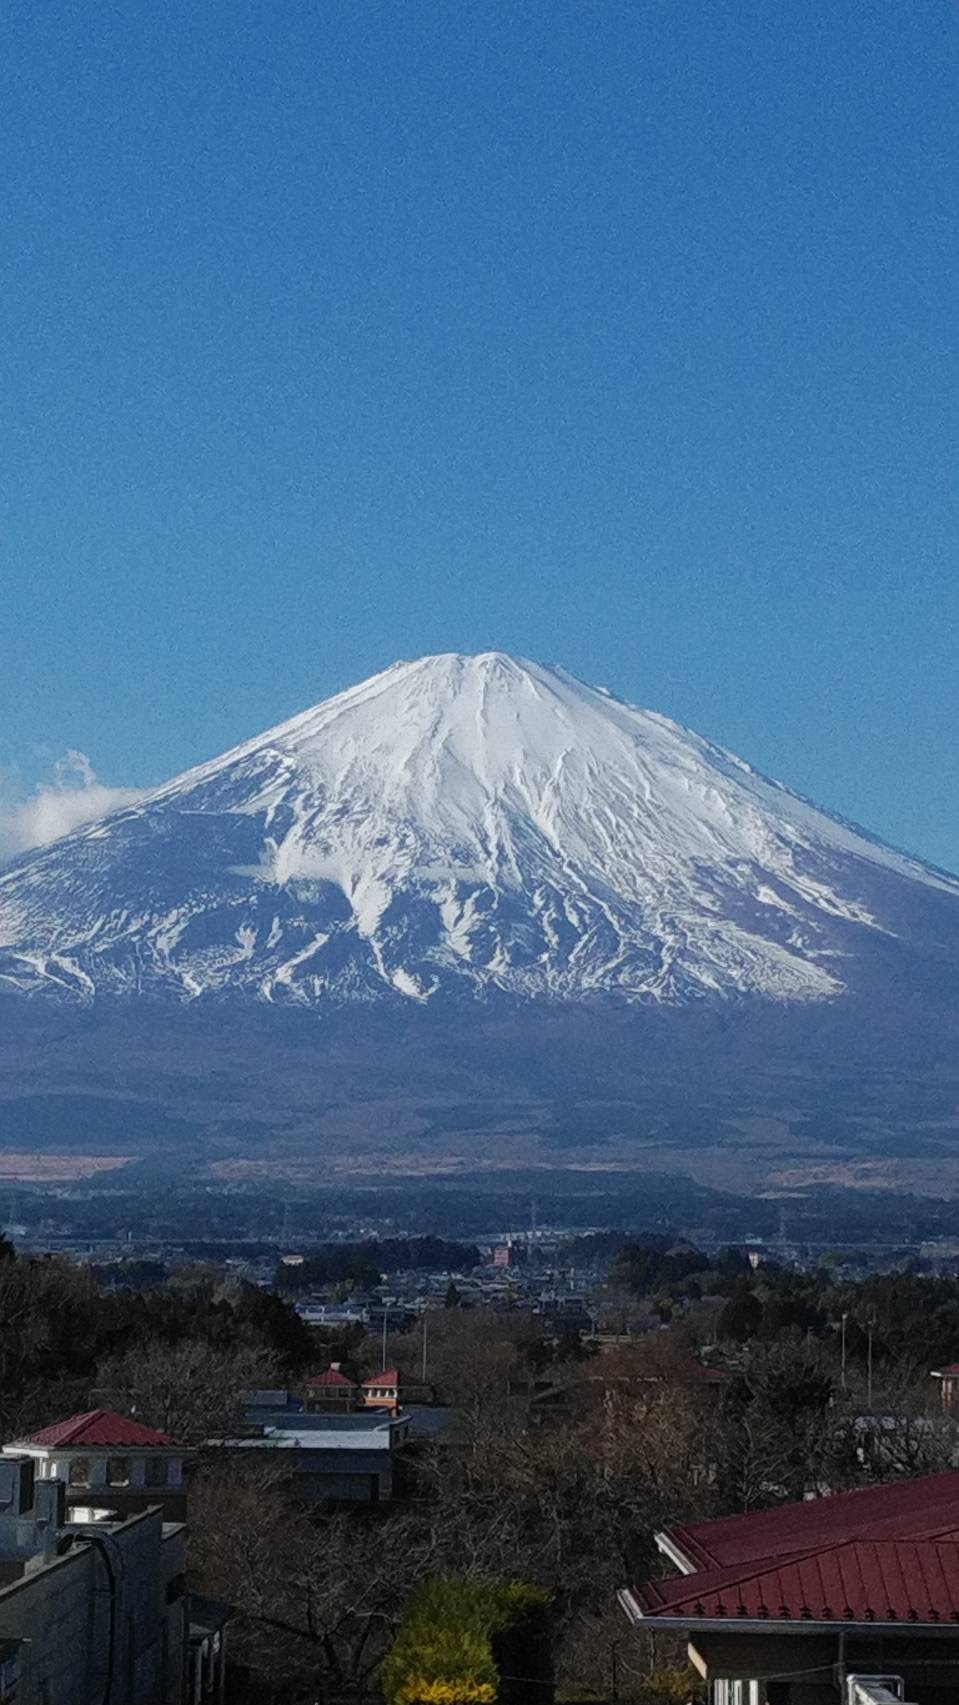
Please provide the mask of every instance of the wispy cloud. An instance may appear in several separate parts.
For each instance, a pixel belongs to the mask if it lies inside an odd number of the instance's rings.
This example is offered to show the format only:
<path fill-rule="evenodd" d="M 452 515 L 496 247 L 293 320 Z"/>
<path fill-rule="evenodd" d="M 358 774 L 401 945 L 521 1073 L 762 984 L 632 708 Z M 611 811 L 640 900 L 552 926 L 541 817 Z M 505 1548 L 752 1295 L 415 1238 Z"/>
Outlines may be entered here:
<path fill-rule="evenodd" d="M 141 795 L 140 790 L 109 786 L 98 779 L 85 753 L 70 749 L 53 764 L 49 778 L 38 782 L 31 793 L 23 793 L 16 770 L 0 771 L 0 865 L 21 853 L 46 844 L 82 825 L 136 801 Z"/>

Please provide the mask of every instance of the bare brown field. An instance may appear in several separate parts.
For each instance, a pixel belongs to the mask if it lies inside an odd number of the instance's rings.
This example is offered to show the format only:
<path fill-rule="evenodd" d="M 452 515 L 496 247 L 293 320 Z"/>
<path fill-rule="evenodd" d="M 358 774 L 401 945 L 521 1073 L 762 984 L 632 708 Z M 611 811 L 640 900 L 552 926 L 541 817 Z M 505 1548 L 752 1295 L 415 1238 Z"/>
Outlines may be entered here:
<path fill-rule="evenodd" d="M 75 1154 L 64 1155 L 45 1153 L 8 1153 L 0 1153 L 0 1178 L 13 1182 L 44 1183 L 70 1182 L 95 1176 L 99 1173 L 115 1170 L 128 1164 L 131 1157 Z"/>
<path fill-rule="evenodd" d="M 440 1147 L 374 1156 L 363 1151 L 324 1156 L 321 1163 L 315 1153 L 288 1153 L 267 1158 L 225 1157 L 209 1164 L 206 1175 L 225 1183 L 284 1182 L 297 1186 L 315 1185 L 321 1170 L 328 1183 L 370 1178 L 371 1172 L 385 1181 L 426 1182 L 501 1178 L 506 1185 L 513 1174 L 638 1180 L 646 1176 L 677 1176 L 709 1188 L 755 1197 L 792 1197 L 823 1187 L 852 1190 L 896 1192 L 938 1199 L 959 1197 L 959 1160 L 876 1160 L 847 1157 L 824 1161 L 821 1145 L 810 1143 L 806 1157 L 784 1167 L 782 1149 L 766 1140 L 744 1145 L 735 1151 L 719 1146 L 683 1152 L 676 1144 L 652 1144 L 631 1153 L 626 1145 L 606 1145 L 576 1152 L 544 1152 L 545 1145 L 521 1144 L 511 1156 L 500 1154 L 479 1158 L 473 1153 L 443 1151 Z"/>

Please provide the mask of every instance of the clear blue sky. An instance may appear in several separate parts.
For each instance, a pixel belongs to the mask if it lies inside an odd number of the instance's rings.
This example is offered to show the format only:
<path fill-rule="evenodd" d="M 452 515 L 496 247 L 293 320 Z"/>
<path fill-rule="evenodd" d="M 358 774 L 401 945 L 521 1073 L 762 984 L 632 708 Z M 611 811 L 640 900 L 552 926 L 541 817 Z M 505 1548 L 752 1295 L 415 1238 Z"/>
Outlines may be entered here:
<path fill-rule="evenodd" d="M 479 0 L 188 0 L 10 0 L 0 70 L 2 381 L 0 385 L 0 759 L 31 779 L 65 747 L 81 747 L 107 782 L 141 784 L 161 779 L 404 655 L 497 647 L 553 661 L 699 728 L 790 783 L 936 860 L 959 868 L 956 762 L 959 617 L 957 266 L 959 10 L 952 0 L 788 0 Z"/>

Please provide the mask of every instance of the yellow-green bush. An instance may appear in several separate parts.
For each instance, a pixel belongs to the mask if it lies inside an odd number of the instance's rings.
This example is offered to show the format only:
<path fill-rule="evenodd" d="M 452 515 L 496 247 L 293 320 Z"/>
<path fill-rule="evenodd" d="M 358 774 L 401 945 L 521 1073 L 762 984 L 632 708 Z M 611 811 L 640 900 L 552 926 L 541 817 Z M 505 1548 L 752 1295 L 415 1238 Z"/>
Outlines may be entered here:
<path fill-rule="evenodd" d="M 443 1579 L 429 1583 L 412 1601 L 380 1676 L 387 1705 L 493 1705 L 501 1696 L 500 1678 L 494 1657 L 493 1640 L 532 1612 L 544 1609 L 548 1598 L 538 1589 L 519 1583 L 492 1585 L 466 1580 Z"/>

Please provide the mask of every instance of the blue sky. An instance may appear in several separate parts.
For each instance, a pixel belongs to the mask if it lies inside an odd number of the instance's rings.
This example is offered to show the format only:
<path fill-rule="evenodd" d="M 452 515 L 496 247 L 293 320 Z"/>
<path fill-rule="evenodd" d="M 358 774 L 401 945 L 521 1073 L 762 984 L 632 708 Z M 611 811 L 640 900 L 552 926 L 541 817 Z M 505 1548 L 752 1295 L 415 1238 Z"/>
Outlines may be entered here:
<path fill-rule="evenodd" d="M 0 72 L 2 379 L 0 386 L 0 754 L 9 798 L 78 748 L 108 784 L 155 782 L 404 655 L 497 647 L 553 661 L 692 725 L 813 796 L 951 868 L 959 867 L 956 755 L 959 616 L 956 314 L 959 12 L 950 0 L 832 6 L 822 1 L 522 0 L 522 4 L 257 0 L 12 2 Z"/>

